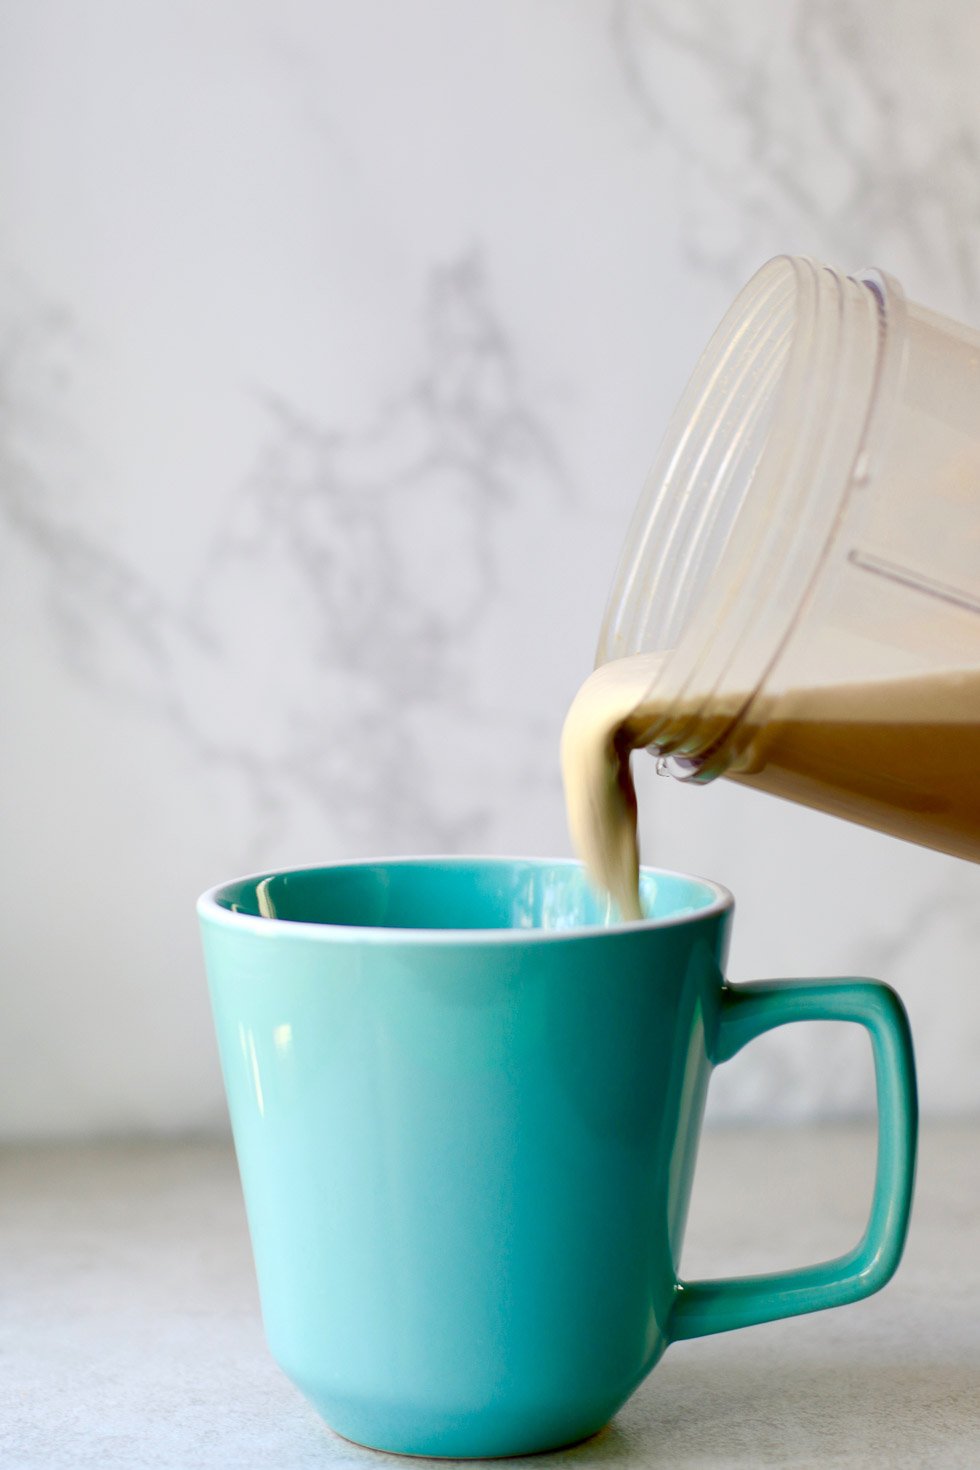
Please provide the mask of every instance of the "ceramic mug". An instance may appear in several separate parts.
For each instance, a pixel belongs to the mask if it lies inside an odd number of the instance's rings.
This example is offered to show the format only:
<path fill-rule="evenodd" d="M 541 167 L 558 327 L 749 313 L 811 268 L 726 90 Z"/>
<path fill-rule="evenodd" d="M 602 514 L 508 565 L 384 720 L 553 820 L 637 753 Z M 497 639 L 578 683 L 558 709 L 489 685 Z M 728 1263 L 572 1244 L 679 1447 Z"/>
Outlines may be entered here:
<path fill-rule="evenodd" d="M 214 888 L 198 902 L 213 1009 L 254 1253 L 267 1339 L 280 1365 L 333 1429 L 350 1440 L 388 1451 L 447 1457 L 507 1456 L 564 1446 L 598 1432 L 648 1374 L 670 1342 L 863 1299 L 890 1280 L 903 1249 L 912 1197 L 916 1135 L 914 1063 L 906 1012 L 890 988 L 866 979 L 731 985 L 722 979 L 733 898 L 715 883 L 646 868 L 641 877 L 645 921 L 607 926 L 578 863 L 452 858 L 353 863 L 246 878 Z M 773 1276 L 682 1281 L 677 1268 L 710 1070 L 762 1033 L 790 1021 L 856 1021 L 871 1033 L 877 1078 L 879 1154 L 871 1218 L 861 1243 L 839 1259 Z"/>

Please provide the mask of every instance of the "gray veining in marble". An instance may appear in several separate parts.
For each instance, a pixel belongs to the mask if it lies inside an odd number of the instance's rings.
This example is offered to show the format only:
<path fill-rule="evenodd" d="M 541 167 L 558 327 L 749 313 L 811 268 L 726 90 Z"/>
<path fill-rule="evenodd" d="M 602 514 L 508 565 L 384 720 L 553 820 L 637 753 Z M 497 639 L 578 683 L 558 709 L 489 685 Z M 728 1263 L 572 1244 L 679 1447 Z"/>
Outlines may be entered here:
<path fill-rule="evenodd" d="M 972 0 L 870 7 L 853 0 L 689 0 L 458 7 L 453 0 L 318 2 L 19 0 L 0 9 L 0 768 L 3 783 L 0 1136 L 223 1127 L 224 1112 L 192 914 L 196 892 L 236 871 L 404 850 L 568 851 L 556 762 L 562 710 L 590 665 L 606 590 L 644 471 L 693 360 L 741 280 L 776 251 L 803 251 L 850 269 L 874 263 L 899 275 L 911 296 L 974 321 L 980 308 L 980 95 L 975 88 L 980 16 Z M 865 972 L 895 983 L 912 1013 L 926 1112 L 978 1110 L 980 871 L 736 789 L 682 790 L 638 762 L 647 859 L 718 877 L 739 899 L 731 977 Z M 715 1077 L 711 1106 L 729 1118 L 868 1113 L 874 1094 L 863 1036 L 813 1027 L 762 1040 Z"/>
<path fill-rule="evenodd" d="M 522 396 L 519 367 L 491 299 L 481 258 L 475 253 L 430 274 L 421 324 L 424 360 L 417 378 L 362 428 L 346 432 L 315 424 L 269 389 L 254 404 L 264 426 L 254 470 L 219 506 L 217 532 L 205 552 L 186 604 L 176 603 L 67 510 L 44 474 L 44 453 L 63 373 L 84 370 L 84 359 L 67 313 L 28 309 L 5 333 L 0 360 L 0 516 L 6 534 L 32 561 L 45 593 L 52 634 L 68 673 L 111 702 L 128 703 L 174 730 L 201 763 L 237 773 L 261 823 L 252 845 L 258 862 L 280 810 L 297 801 L 318 810 L 348 843 L 452 852 L 481 847 L 488 818 L 479 789 L 453 811 L 443 811 L 438 742 L 448 720 L 458 742 L 494 736 L 520 745 L 535 740 L 534 721 L 481 708 L 470 668 L 506 551 L 506 511 L 529 492 L 567 505 L 568 476 L 553 438 Z"/>
<path fill-rule="evenodd" d="M 924 8 L 909 1 L 884 8 L 847 0 L 800 0 L 735 7 L 711 0 L 680 6 L 669 0 L 614 0 L 610 32 L 627 84 L 640 112 L 673 154 L 687 257 L 693 265 L 720 273 L 732 286 L 740 283 L 781 238 L 789 251 L 819 239 L 822 249 L 853 266 L 871 250 L 898 275 L 913 262 L 966 310 L 980 305 L 980 128 L 975 108 L 965 103 L 958 52 L 980 42 L 980 27 L 963 7 Z M 680 117 L 673 104 L 681 81 L 689 103 Z"/>

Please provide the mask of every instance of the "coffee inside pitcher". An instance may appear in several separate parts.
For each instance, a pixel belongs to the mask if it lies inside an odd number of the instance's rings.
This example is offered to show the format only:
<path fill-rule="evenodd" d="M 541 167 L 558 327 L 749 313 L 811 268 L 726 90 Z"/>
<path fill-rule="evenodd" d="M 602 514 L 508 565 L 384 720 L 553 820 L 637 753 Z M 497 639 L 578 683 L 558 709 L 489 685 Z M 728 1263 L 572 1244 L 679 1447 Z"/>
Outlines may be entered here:
<path fill-rule="evenodd" d="M 739 752 L 724 774 L 740 783 L 975 861 L 980 861 L 980 670 L 953 669 L 910 678 L 790 688 L 773 701 L 758 723 L 749 714 L 741 726 Z M 574 844 L 600 889 L 610 894 L 622 918 L 640 918 L 635 790 L 629 768 L 633 751 L 646 744 L 648 732 L 662 724 L 663 708 L 650 693 L 664 660 L 656 655 L 638 655 L 601 665 L 584 683 L 570 708 L 562 736 L 562 761 L 569 825 Z M 683 708 L 674 713 L 694 748 L 709 751 L 736 714 L 740 700 L 735 695 L 684 720 Z"/>

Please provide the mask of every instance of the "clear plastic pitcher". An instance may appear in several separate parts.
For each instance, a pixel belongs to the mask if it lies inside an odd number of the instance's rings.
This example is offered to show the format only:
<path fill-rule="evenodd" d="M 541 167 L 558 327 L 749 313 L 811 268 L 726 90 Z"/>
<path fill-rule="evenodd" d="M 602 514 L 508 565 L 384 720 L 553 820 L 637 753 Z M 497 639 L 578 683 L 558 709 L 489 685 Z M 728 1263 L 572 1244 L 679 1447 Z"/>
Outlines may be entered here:
<path fill-rule="evenodd" d="M 852 277 L 804 258 L 779 257 L 762 268 L 739 295 L 709 343 L 673 417 L 630 529 L 600 637 L 598 663 L 633 654 L 663 654 L 648 699 L 653 711 L 643 741 L 678 778 L 705 782 L 720 775 L 952 853 L 980 861 L 980 334 L 906 300 L 897 282 L 875 270 Z"/>

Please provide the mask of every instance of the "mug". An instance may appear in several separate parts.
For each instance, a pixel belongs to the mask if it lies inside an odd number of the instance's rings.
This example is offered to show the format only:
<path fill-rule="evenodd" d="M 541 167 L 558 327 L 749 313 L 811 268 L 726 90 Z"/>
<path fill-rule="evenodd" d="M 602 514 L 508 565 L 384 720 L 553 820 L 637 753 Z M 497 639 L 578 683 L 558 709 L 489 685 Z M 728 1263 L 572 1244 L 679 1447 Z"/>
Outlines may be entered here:
<path fill-rule="evenodd" d="M 562 1447 L 598 1432 L 640 1384 L 671 1342 L 855 1301 L 887 1284 L 903 1250 L 913 1190 L 917 1107 L 911 1039 L 903 1005 L 888 986 L 857 979 L 728 985 L 722 976 L 734 900 L 717 883 L 648 868 L 640 875 L 644 920 L 610 925 L 579 864 L 569 861 L 440 858 L 358 862 L 249 877 L 210 890 L 198 904 L 216 1028 L 269 1346 L 282 1368 L 337 1433 L 364 1446 L 415 1455 L 460 1458 L 510 1456 Z M 760 1034 L 790 1021 L 854 1020 L 870 1032 L 876 1068 L 879 1142 L 872 1215 L 861 1243 L 837 1260 L 768 1276 L 692 1281 L 679 1277 L 685 1219 L 710 1072 Z"/>

